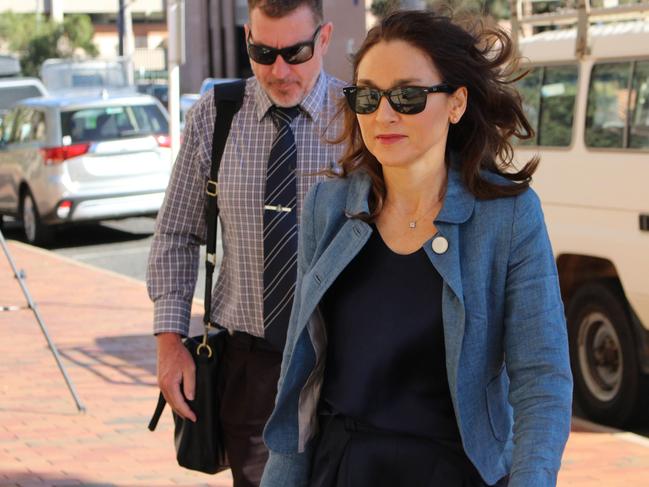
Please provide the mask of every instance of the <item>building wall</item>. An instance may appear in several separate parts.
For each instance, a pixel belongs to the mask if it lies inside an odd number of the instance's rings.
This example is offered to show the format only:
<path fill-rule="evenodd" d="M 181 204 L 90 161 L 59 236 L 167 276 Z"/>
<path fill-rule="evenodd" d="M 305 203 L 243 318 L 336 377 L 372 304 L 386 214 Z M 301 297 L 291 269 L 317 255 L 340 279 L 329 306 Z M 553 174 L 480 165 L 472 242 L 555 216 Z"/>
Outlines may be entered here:
<path fill-rule="evenodd" d="M 352 76 L 352 66 L 349 58 L 358 48 L 364 39 L 366 31 L 366 9 L 364 0 L 324 0 L 324 9 L 325 19 L 333 22 L 334 28 L 333 36 L 325 62 L 325 69 L 337 77 L 346 81 L 350 81 Z"/>
<path fill-rule="evenodd" d="M 192 0 L 185 3 L 185 39 L 186 63 L 180 66 L 180 93 L 197 93 L 204 78 L 212 76 L 210 66 L 216 61 L 220 62 L 220 56 L 210 52 L 209 44 L 210 32 L 210 25 L 218 25 L 218 18 L 208 0 Z"/>
<path fill-rule="evenodd" d="M 241 31 L 243 24 L 247 21 L 246 0 L 186 0 L 186 39 L 187 61 L 181 68 L 181 93 L 197 92 L 203 79 L 207 77 L 239 77 L 248 74 L 245 56 L 245 40 Z M 347 80 L 351 78 L 351 65 L 348 57 L 360 44 L 365 35 L 366 15 L 365 0 L 324 0 L 325 19 L 334 22 L 334 32 L 332 41 L 325 59 L 325 69 L 334 75 Z"/>
<path fill-rule="evenodd" d="M 166 42 L 167 36 L 167 28 L 166 24 L 161 23 L 139 24 L 135 23 L 133 27 L 136 48 L 155 49 L 160 48 Z M 100 57 L 112 57 L 117 55 L 119 42 L 117 28 L 114 24 L 98 24 L 94 26 L 95 32 L 94 41 L 98 48 L 100 53 Z"/>

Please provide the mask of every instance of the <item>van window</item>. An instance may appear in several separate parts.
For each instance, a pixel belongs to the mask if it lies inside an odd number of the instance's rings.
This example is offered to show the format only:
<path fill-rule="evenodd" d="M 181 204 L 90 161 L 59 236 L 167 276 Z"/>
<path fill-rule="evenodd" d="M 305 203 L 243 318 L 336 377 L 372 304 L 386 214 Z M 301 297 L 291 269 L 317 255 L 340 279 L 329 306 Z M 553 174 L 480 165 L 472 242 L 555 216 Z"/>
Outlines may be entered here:
<path fill-rule="evenodd" d="M 629 148 L 649 148 L 649 61 L 636 62 L 633 80 L 633 88 L 631 94 L 632 101 L 631 106 L 631 116 L 629 134 Z"/>
<path fill-rule="evenodd" d="M 525 141 L 516 141 L 520 145 L 535 145 L 557 147 L 566 147 L 571 143 L 575 104 L 577 89 L 578 70 L 576 65 L 534 67 L 527 76 L 518 82 L 517 87 L 523 99 L 523 109 L 536 133 L 533 139 Z"/>
<path fill-rule="evenodd" d="M 16 102 L 23 99 L 33 97 L 39 97 L 43 95 L 42 91 L 36 85 L 19 85 L 15 86 L 5 86 L 0 89 L 0 109 L 8 109 Z"/>
<path fill-rule="evenodd" d="M 538 138 L 538 126 L 541 97 L 541 92 L 540 87 L 542 82 L 543 72 L 543 67 L 538 67 L 530 70 L 528 74 L 521 80 L 517 84 L 518 90 L 523 100 L 523 109 L 526 116 L 534 131 L 535 136 L 531 139 L 516 141 L 520 145 L 536 145 Z"/>
<path fill-rule="evenodd" d="M 72 142 L 112 140 L 127 137 L 139 137 L 149 135 L 168 134 L 168 124 L 167 120 L 157 105 L 144 105 L 132 106 L 119 106 L 97 107 L 65 112 L 61 112 L 62 136 L 70 136 Z"/>
<path fill-rule="evenodd" d="M 629 96 L 629 86 L 632 64 L 628 63 L 602 63 L 594 66 L 592 70 L 588 98 L 586 126 L 586 132 L 585 137 L 587 146 L 599 148 L 621 148 L 625 146 L 624 140 Z"/>

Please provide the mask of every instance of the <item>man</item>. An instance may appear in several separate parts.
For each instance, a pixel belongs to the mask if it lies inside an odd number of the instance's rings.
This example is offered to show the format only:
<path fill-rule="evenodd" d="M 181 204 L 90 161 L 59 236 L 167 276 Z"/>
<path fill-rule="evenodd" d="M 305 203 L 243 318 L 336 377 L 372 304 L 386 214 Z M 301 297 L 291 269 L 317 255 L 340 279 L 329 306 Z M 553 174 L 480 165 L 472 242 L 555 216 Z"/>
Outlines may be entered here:
<path fill-rule="evenodd" d="M 307 189 L 318 178 L 314 173 L 337 162 L 341 148 L 325 143 L 339 132 L 341 122 L 334 117 L 343 84 L 324 73 L 321 64 L 332 34 L 332 23 L 322 23 L 322 0 L 249 0 L 249 23 L 244 29 L 254 77 L 247 81 L 243 105 L 234 118 L 222 160 L 219 177 L 219 204 L 224 257 L 213 295 L 212 321 L 230 330 L 224 361 L 221 419 L 225 429 L 225 443 L 236 487 L 258 486 L 268 454 L 262 440 L 262 430 L 274 404 L 283 346 L 295 283 L 295 256 L 300 208 Z M 158 350 L 158 382 L 167 401 L 178 414 L 195 421 L 195 417 L 181 393 L 192 400 L 194 392 L 194 365 L 180 339 L 188 333 L 191 305 L 197 274 L 199 245 L 205 241 L 206 184 L 208 180 L 215 113 L 212 93 L 207 93 L 188 114 L 184 138 L 158 220 L 150 257 L 147 278 L 149 294 L 154 303 L 154 327 Z"/>

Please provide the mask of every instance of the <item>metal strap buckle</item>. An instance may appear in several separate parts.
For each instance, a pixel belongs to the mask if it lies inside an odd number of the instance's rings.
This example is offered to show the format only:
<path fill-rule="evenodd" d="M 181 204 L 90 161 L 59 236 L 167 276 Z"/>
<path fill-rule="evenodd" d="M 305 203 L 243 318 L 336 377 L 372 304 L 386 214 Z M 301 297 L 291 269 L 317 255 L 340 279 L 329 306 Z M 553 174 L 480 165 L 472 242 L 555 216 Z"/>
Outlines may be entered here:
<path fill-rule="evenodd" d="M 207 322 L 209 323 L 204 324 L 204 331 L 203 336 L 202 343 L 200 343 L 196 349 L 196 353 L 199 357 L 204 349 L 207 354 L 207 358 L 211 358 L 213 352 L 211 348 L 208 343 L 208 336 L 209 338 L 208 330 L 214 328 L 211 322 Z"/>
<path fill-rule="evenodd" d="M 206 189 L 206 193 L 210 196 L 214 197 L 218 195 L 218 184 L 217 182 L 212 180 L 208 180 L 207 182 Z"/>

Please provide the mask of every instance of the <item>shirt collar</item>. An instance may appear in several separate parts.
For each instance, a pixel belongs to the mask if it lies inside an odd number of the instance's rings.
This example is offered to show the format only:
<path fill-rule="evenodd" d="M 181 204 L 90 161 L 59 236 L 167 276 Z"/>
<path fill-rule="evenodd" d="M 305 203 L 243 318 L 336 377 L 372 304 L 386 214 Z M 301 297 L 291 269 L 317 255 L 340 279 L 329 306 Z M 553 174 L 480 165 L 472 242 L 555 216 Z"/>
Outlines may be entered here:
<path fill-rule="evenodd" d="M 323 109 L 328 83 L 328 77 L 325 72 L 321 70 L 314 86 L 304 99 L 299 106 L 313 121 L 317 121 L 318 117 Z M 259 123 L 265 117 L 269 110 L 274 105 L 258 81 L 256 86 L 255 95 L 256 113 Z"/>

